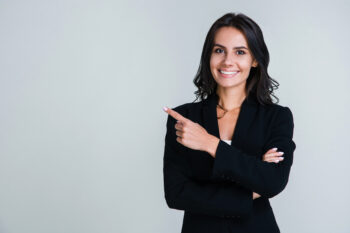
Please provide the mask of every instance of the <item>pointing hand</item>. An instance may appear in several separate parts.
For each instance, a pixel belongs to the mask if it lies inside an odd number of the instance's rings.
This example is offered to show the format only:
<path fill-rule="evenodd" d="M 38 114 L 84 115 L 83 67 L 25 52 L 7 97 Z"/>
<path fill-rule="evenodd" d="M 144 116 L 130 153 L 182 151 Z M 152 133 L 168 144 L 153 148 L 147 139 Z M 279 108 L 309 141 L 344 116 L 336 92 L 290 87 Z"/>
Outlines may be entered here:
<path fill-rule="evenodd" d="M 176 140 L 181 144 L 191 149 L 198 150 L 207 151 L 208 143 L 212 140 L 214 136 L 207 133 L 207 132 L 201 125 L 190 120 L 182 116 L 182 115 L 175 111 L 169 108 L 163 107 L 164 111 L 166 112 L 175 119 L 178 121 L 175 125 L 176 133 L 177 137 Z"/>

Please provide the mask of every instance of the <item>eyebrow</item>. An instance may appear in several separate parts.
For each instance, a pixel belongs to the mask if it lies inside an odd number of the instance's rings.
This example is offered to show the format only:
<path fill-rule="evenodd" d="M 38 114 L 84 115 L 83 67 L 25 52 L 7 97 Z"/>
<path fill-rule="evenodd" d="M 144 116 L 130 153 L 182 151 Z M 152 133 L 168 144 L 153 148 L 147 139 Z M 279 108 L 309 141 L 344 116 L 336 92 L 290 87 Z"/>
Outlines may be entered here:
<path fill-rule="evenodd" d="M 249 50 L 244 46 L 236 46 L 238 47 L 234 47 L 234 49 L 245 49 Z M 214 46 L 216 46 L 220 47 L 225 48 L 225 46 L 218 44 L 214 44 Z"/>

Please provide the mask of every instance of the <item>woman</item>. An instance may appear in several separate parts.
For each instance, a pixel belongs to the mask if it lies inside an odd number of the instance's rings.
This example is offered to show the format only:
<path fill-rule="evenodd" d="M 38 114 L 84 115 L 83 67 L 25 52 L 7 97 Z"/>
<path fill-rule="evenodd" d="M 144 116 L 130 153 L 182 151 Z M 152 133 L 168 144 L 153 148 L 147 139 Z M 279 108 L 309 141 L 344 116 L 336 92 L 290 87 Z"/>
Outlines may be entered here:
<path fill-rule="evenodd" d="M 168 114 L 164 156 L 164 188 L 167 205 L 171 208 L 185 211 L 181 233 L 262 232 L 274 233 L 280 231 L 268 200 L 281 192 L 287 184 L 296 146 L 292 138 L 294 126 L 292 113 L 288 107 L 284 107 L 272 102 L 273 90 L 279 86 L 268 74 L 269 54 L 260 28 L 253 20 L 242 14 L 228 13 L 217 20 L 209 30 L 204 45 L 199 69 L 194 81 L 198 89 L 195 93 L 202 101 L 183 104 L 173 109 L 163 108 Z"/>

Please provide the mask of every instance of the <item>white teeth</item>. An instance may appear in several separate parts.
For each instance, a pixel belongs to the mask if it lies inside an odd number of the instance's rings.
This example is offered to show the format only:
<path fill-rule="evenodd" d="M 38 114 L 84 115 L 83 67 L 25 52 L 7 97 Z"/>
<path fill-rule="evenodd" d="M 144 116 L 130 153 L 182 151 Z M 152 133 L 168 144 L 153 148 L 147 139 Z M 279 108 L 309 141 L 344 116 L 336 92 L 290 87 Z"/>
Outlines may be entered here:
<path fill-rule="evenodd" d="M 238 73 L 238 71 L 234 72 L 227 72 L 220 70 L 221 73 L 226 74 L 234 74 Z"/>

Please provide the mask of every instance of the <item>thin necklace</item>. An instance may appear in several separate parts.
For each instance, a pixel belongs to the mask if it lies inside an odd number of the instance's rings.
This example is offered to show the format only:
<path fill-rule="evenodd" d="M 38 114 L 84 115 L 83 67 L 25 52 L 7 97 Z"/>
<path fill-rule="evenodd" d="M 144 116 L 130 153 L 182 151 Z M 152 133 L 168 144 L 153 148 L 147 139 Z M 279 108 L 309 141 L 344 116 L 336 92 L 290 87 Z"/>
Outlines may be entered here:
<path fill-rule="evenodd" d="M 241 105 L 237 107 L 230 110 L 228 110 L 223 107 L 218 103 L 217 106 L 219 106 L 223 111 L 224 109 L 224 112 L 222 116 L 218 117 L 216 118 L 218 119 L 222 119 L 220 118 L 224 117 L 224 115 L 228 112 L 236 109 L 241 107 Z"/>

